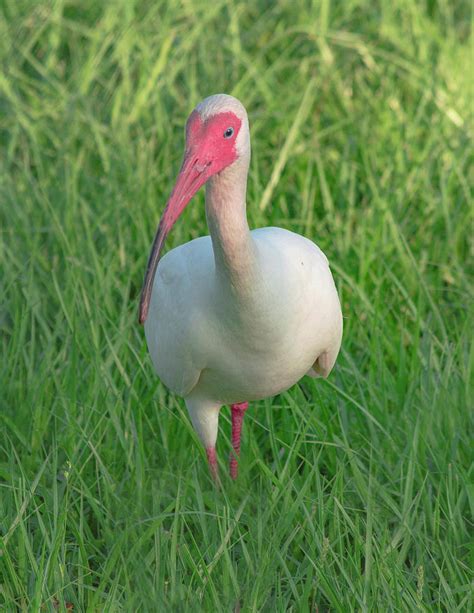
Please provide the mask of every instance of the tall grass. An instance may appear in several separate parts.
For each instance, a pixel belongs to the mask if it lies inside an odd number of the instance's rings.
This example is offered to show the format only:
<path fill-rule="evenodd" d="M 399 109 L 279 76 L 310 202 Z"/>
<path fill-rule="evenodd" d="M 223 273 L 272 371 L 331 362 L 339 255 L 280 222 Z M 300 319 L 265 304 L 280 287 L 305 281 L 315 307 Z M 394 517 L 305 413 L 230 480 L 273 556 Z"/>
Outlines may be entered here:
<path fill-rule="evenodd" d="M 152 611 L 470 611 L 468 514 L 472 429 L 472 270 L 469 266 L 472 213 L 470 12 L 468 2 L 367 0 L 266 2 L 183 0 L 179 2 L 118 0 L 114 2 L 17 0 L 0 5 L 0 343 L 0 607 L 5 610 Z M 343 349 L 329 381 L 304 380 L 286 394 L 253 404 L 246 417 L 240 478 L 215 492 L 181 400 L 168 393 L 153 373 L 137 317 L 137 300 L 151 239 L 181 158 L 185 117 L 201 98 L 220 91 L 239 96 L 250 113 L 253 149 L 247 210 L 251 226 L 280 225 L 313 238 L 330 258 L 346 317 Z M 168 239 L 170 247 L 207 232 L 201 193 Z M 230 448 L 228 411 L 222 410 L 218 450 L 223 466 Z"/>

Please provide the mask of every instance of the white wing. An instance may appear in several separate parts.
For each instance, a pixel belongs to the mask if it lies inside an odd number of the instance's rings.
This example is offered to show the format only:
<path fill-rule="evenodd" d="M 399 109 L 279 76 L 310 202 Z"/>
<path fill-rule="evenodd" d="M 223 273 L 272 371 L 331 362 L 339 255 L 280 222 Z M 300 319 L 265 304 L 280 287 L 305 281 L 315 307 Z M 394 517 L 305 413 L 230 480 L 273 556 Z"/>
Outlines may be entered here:
<path fill-rule="evenodd" d="M 157 373 L 166 386 L 179 395 L 186 396 L 194 387 L 199 379 L 200 373 L 204 366 L 198 350 L 206 328 L 206 294 L 215 269 L 211 241 L 209 237 L 201 237 L 176 248 L 166 254 L 159 263 L 153 287 L 149 313 L 145 326 L 145 332 L 150 353 Z"/>

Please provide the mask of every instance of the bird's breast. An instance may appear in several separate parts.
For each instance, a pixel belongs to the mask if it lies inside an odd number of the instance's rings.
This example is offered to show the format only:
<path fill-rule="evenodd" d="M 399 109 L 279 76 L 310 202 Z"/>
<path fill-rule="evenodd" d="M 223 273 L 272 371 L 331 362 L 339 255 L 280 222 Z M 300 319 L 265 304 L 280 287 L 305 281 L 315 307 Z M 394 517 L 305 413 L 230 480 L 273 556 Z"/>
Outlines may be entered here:
<path fill-rule="evenodd" d="M 327 261 L 317 247 L 302 237 L 277 229 L 254 231 L 259 264 L 250 272 L 252 276 L 244 286 L 237 288 L 216 273 L 211 242 L 208 237 L 196 240 L 170 252 L 160 263 L 154 287 L 149 319 L 146 329 L 148 343 L 157 372 L 167 386 L 184 396 L 194 390 L 211 400 L 225 403 L 256 399 L 274 395 L 291 386 L 309 370 L 319 355 L 327 349 L 340 325 L 340 309 L 337 295 Z"/>
<path fill-rule="evenodd" d="M 246 295 L 218 290 L 214 299 L 214 313 L 207 351 L 208 367 L 201 375 L 200 386 L 208 393 L 218 393 L 222 402 L 256 399 L 274 395 L 291 386 L 310 369 L 319 355 L 326 350 L 337 330 L 340 314 L 339 302 L 327 261 L 306 245 L 296 250 L 289 248 L 282 250 L 266 244 L 260 250 L 262 261 L 259 276 L 256 276 L 253 291 Z"/>

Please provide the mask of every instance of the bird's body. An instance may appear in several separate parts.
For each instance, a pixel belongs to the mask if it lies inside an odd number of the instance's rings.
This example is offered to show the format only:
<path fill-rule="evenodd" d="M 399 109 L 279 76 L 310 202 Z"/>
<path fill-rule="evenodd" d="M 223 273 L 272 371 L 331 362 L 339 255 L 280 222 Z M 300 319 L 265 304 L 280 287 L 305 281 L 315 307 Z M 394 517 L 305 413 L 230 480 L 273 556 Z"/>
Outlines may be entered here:
<path fill-rule="evenodd" d="M 154 283 L 149 317 L 145 325 L 146 336 L 155 369 L 167 387 L 184 398 L 195 397 L 211 404 L 230 404 L 273 396 L 288 388 L 316 366 L 316 373 L 328 375 L 340 347 L 342 324 L 338 298 L 326 257 L 315 244 L 301 236 L 279 228 L 270 227 L 255 230 L 250 234 L 256 249 L 258 270 L 254 276 L 253 291 L 241 295 L 216 272 L 212 243 L 209 236 L 198 238 L 172 250 L 160 261 Z"/>
<path fill-rule="evenodd" d="M 274 227 L 249 231 L 246 215 L 246 184 L 250 153 L 247 116 L 240 102 L 228 96 L 218 95 L 205 100 L 189 118 L 187 132 L 187 151 L 180 176 L 161 221 L 150 259 L 142 297 L 141 320 L 145 322 L 146 338 L 156 371 L 167 387 L 184 398 L 194 426 L 207 451 L 211 464 L 215 463 L 215 448 L 219 411 L 224 404 L 231 404 L 233 411 L 233 425 L 238 433 L 233 447 L 238 454 L 240 450 L 240 430 L 246 402 L 272 396 L 288 388 L 306 374 L 327 376 L 336 360 L 342 338 L 342 317 L 338 296 L 326 257 L 313 242 L 295 233 Z M 210 234 L 175 248 L 158 262 L 159 252 L 165 236 L 188 201 L 206 181 L 206 213 Z M 219 139 L 228 123 L 223 138 L 232 130 L 235 142 L 231 151 Z M 211 172 L 214 162 L 220 156 L 228 161 Z"/>

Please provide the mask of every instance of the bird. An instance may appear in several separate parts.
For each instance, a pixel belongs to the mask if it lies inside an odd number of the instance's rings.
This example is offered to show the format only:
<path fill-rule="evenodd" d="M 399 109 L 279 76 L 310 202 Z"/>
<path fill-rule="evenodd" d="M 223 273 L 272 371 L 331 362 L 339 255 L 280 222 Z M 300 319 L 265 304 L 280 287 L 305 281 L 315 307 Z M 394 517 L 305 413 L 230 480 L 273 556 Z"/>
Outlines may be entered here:
<path fill-rule="evenodd" d="M 210 472 L 216 484 L 220 483 L 216 450 L 219 414 L 223 406 L 230 405 L 232 430 L 229 473 L 233 480 L 237 479 L 243 421 L 250 402 L 274 396 L 290 388 L 305 375 L 327 377 L 332 369 L 341 346 L 343 323 L 340 302 L 327 257 L 310 239 L 283 228 L 267 227 L 250 230 L 246 212 L 246 195 L 251 149 L 248 117 L 245 106 L 236 98 L 225 93 L 206 97 L 190 114 L 186 124 L 184 156 L 180 170 L 160 220 L 149 257 L 140 298 L 139 322 L 144 325 L 146 341 L 156 373 L 169 390 L 183 398 L 193 426 L 205 449 Z M 162 250 L 166 237 L 185 208 L 204 184 L 206 188 L 205 209 L 209 235 L 196 238 L 169 251 L 162 257 Z"/>

